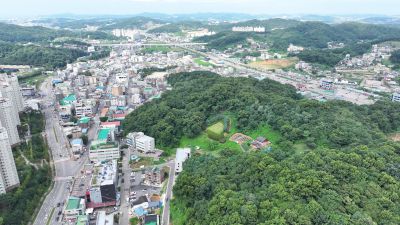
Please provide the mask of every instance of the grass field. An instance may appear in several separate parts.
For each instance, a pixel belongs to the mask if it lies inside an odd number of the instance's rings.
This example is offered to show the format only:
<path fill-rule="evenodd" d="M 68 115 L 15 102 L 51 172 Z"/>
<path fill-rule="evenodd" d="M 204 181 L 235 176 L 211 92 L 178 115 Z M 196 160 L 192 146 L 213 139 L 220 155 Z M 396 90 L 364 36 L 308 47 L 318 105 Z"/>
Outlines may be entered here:
<path fill-rule="evenodd" d="M 174 49 L 170 47 L 166 46 L 153 46 L 149 47 L 146 47 L 141 50 L 142 53 L 149 53 L 149 54 L 157 52 L 161 52 L 165 54 L 168 52 L 173 51 Z"/>
<path fill-rule="evenodd" d="M 272 144 L 272 145 L 278 141 L 281 137 L 281 136 L 278 132 L 274 131 L 267 125 L 262 125 L 256 129 L 249 132 L 245 132 L 245 134 L 255 139 L 260 136 L 267 138 Z"/>
<path fill-rule="evenodd" d="M 232 115 L 226 114 L 226 116 L 229 116 L 231 120 L 231 128 L 228 134 L 225 135 L 226 142 L 222 143 L 213 140 L 208 137 L 206 132 L 204 132 L 200 135 L 194 138 L 189 138 L 185 137 L 181 139 L 179 146 L 181 148 L 185 147 L 189 147 L 194 148 L 198 147 L 203 150 L 217 153 L 219 151 L 225 149 L 230 149 L 236 151 L 244 151 L 247 149 L 242 149 L 242 147 L 233 141 L 229 141 L 229 138 L 234 134 L 238 132 L 237 127 L 237 121 Z M 244 134 L 249 136 L 254 139 L 260 136 L 262 136 L 266 138 L 272 142 L 272 146 L 282 137 L 278 132 L 274 131 L 267 125 L 263 125 L 258 128 L 249 132 L 244 132 Z M 223 124 L 219 125 L 218 124 L 218 129 L 221 129 L 221 125 L 223 130 Z M 214 125 L 210 127 L 214 127 Z"/>
<path fill-rule="evenodd" d="M 296 58 L 287 58 L 283 59 L 273 59 L 261 61 L 251 62 L 249 65 L 249 66 L 257 69 L 268 70 L 278 69 L 282 69 L 294 66 L 298 61 L 298 59 Z"/>
<path fill-rule="evenodd" d="M 203 60 L 204 59 L 199 58 L 195 58 L 194 61 L 195 63 L 201 66 L 211 67 L 215 65 L 211 63 Z"/>

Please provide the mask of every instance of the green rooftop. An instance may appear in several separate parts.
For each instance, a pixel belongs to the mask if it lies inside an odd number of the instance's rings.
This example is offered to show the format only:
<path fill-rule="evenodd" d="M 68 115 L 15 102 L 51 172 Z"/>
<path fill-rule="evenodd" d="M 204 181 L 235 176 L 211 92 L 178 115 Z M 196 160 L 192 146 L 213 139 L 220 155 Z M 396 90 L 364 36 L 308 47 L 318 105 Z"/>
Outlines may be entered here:
<path fill-rule="evenodd" d="M 107 140 L 108 136 L 109 132 L 110 134 L 110 129 L 101 129 L 98 134 L 98 140 Z"/>
<path fill-rule="evenodd" d="M 90 118 L 88 117 L 81 117 L 83 118 L 79 119 L 79 123 L 84 124 L 89 123 L 90 122 Z"/>
<path fill-rule="evenodd" d="M 155 222 L 149 222 L 144 225 L 157 225 L 157 223 Z"/>
<path fill-rule="evenodd" d="M 72 197 L 71 196 L 68 200 L 66 209 L 68 210 L 77 209 L 78 209 L 80 205 L 80 198 Z"/>
<path fill-rule="evenodd" d="M 63 100 L 69 102 L 77 101 L 76 100 L 76 95 L 72 94 L 70 94 L 70 95 L 64 98 Z"/>
<path fill-rule="evenodd" d="M 61 100 L 59 101 L 60 105 L 64 106 L 65 105 L 69 105 L 73 102 L 76 101 L 76 96 L 77 95 L 71 94 Z"/>
<path fill-rule="evenodd" d="M 91 150 L 97 150 L 113 148 L 118 148 L 118 144 L 114 142 L 101 142 L 95 143 L 97 142 L 93 143 L 92 141 L 92 145 L 90 147 Z"/>
<path fill-rule="evenodd" d="M 81 216 L 78 216 L 76 221 L 76 225 L 86 225 L 88 221 L 89 221 L 88 216 L 84 215 L 79 215 Z"/>

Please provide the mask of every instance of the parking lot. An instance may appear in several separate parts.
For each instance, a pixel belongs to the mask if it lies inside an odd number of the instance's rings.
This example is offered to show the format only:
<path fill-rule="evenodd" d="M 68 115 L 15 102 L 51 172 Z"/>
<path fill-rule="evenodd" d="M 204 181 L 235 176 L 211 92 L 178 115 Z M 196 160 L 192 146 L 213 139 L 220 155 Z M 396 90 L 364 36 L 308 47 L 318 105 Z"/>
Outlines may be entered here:
<path fill-rule="evenodd" d="M 129 196 L 124 196 L 129 199 L 130 202 L 133 202 L 139 198 L 139 197 L 144 196 L 150 197 L 154 194 L 160 194 L 161 188 L 144 185 L 142 184 L 143 176 L 144 178 L 144 174 L 141 170 L 136 172 L 131 172 L 130 177 L 130 181 L 124 181 L 126 182 L 130 182 L 130 185 Z"/>

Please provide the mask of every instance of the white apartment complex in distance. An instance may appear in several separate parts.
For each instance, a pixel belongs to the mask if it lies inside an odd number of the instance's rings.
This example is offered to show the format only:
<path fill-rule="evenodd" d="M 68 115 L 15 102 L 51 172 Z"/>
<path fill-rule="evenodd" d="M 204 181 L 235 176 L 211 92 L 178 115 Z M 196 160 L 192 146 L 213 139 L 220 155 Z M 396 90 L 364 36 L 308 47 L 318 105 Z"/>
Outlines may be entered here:
<path fill-rule="evenodd" d="M 233 28 L 232 26 L 232 31 L 235 32 L 251 32 L 262 33 L 266 32 L 266 31 L 265 27 L 260 27 L 244 26 L 234 26 Z"/>
<path fill-rule="evenodd" d="M 4 194 L 7 191 L 15 187 L 19 186 L 20 183 L 12 152 L 11 146 L 8 138 L 7 131 L 3 126 L 2 128 L 0 123 L 0 194 Z"/>
<path fill-rule="evenodd" d="M 146 153 L 150 152 L 154 152 L 155 148 L 155 141 L 153 137 L 148 136 L 141 132 L 132 132 L 134 133 L 129 133 L 127 136 L 127 145 L 139 151 Z"/>
<path fill-rule="evenodd" d="M 178 148 L 176 153 L 175 166 L 175 173 L 179 173 L 182 172 L 183 168 L 183 164 L 189 157 L 190 159 L 191 153 L 191 149 L 189 148 Z"/>
<path fill-rule="evenodd" d="M 9 141 L 11 145 L 17 144 L 20 140 L 19 141 L 19 136 L 17 128 L 18 124 L 20 124 L 19 116 L 14 107 L 9 99 L 0 97 L 0 121 L 3 127 L 6 128 L 8 135 Z"/>

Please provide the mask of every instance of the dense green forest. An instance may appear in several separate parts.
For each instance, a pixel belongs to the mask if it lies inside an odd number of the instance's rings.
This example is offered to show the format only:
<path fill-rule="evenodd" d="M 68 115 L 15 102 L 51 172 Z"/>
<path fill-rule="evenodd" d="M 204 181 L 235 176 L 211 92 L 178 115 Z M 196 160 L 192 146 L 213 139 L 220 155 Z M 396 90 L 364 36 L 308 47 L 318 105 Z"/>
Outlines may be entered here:
<path fill-rule="evenodd" d="M 392 143 L 377 143 L 375 147 L 360 146 L 343 149 L 320 148 L 305 153 L 282 158 L 279 152 L 284 150 L 276 150 L 269 154 L 258 153 L 242 154 L 225 151 L 218 157 L 209 155 L 192 157 L 185 165 L 184 170 L 177 180 L 174 190 L 175 199 L 173 200 L 172 217 L 174 225 L 207 224 L 229 225 L 234 224 L 307 224 L 311 225 L 342 224 L 367 225 L 382 224 L 400 224 L 400 172 L 400 145 Z"/>
<path fill-rule="evenodd" d="M 52 68 L 62 67 L 69 63 L 73 62 L 78 58 L 86 55 L 86 53 L 80 50 L 61 48 L 44 47 L 33 45 L 18 45 L 2 42 L 0 42 L 0 64 L 23 65 L 43 66 L 51 69 Z"/>
<path fill-rule="evenodd" d="M 179 33 L 183 31 L 184 30 L 190 30 L 197 29 L 205 27 L 205 24 L 201 22 L 197 21 L 179 21 L 181 22 L 177 22 L 169 24 L 164 25 L 153 29 L 148 32 L 151 33 Z"/>
<path fill-rule="evenodd" d="M 64 30 L 58 30 L 35 26 L 36 27 L 26 27 L 9 24 L 0 23 L 0 64 L 25 65 L 29 65 L 45 67 L 51 69 L 65 66 L 66 64 L 74 61 L 78 58 L 86 55 L 86 51 L 75 49 L 48 47 L 52 44 L 59 45 L 71 44 L 86 48 L 88 44 L 79 40 L 82 38 L 99 39 L 117 39 L 112 35 L 101 31 L 91 32 L 76 32 Z M 102 57 L 105 53 L 96 53 L 94 58 Z"/>
<path fill-rule="evenodd" d="M 209 48 L 221 49 L 225 49 L 246 40 L 249 37 L 267 42 L 271 44 L 271 48 L 275 50 L 286 50 L 290 43 L 309 48 L 315 48 L 319 49 L 326 48 L 329 41 L 342 42 L 346 44 L 354 44 L 360 41 L 372 41 L 396 38 L 400 37 L 400 29 L 394 28 L 390 28 L 383 26 L 355 23 L 346 23 L 335 25 L 331 25 L 320 22 L 289 22 L 285 20 L 281 20 L 276 26 L 288 22 L 286 29 L 276 29 L 263 34 L 253 33 L 244 33 L 227 31 L 218 33 L 212 36 L 208 36 L 196 38 L 195 41 L 200 42 L 208 42 Z M 262 25 L 262 23 L 251 23 L 247 24 Z"/>
<path fill-rule="evenodd" d="M 400 105 L 389 102 L 379 102 L 372 106 L 358 106 L 342 101 L 335 101 L 324 103 L 303 99 L 292 86 L 283 85 L 267 79 L 260 81 L 250 78 L 224 78 L 210 72 L 194 72 L 192 73 L 181 73 L 169 77 L 168 81 L 173 86 L 173 90 L 165 93 L 162 98 L 146 104 L 128 115 L 124 123 L 125 132 L 136 131 L 142 131 L 156 138 L 157 144 L 162 147 L 175 146 L 183 136 L 194 137 L 200 134 L 207 127 L 206 118 L 225 112 L 230 112 L 236 114 L 239 130 L 244 131 L 254 129 L 264 123 L 269 124 L 274 129 L 280 132 L 287 141 L 305 140 L 309 146 L 313 146 L 317 144 L 332 147 L 341 147 L 359 144 L 366 144 L 385 140 L 384 133 L 397 131 L 400 126 Z"/>
<path fill-rule="evenodd" d="M 281 138 L 270 153 L 239 153 L 226 149 L 216 154 L 195 156 L 186 163 L 184 172 L 179 176 L 174 191 L 175 198 L 172 203 L 173 224 L 361 224 L 400 224 L 400 204 L 400 144 L 387 141 L 387 135 L 400 130 L 400 104 L 389 102 L 378 102 L 370 106 L 359 106 L 343 101 L 321 102 L 305 99 L 298 95 L 293 87 L 285 85 L 266 79 L 261 81 L 250 78 L 225 78 L 209 72 L 193 72 L 170 75 L 168 81 L 174 89 L 163 94 L 162 98 L 146 104 L 128 115 L 124 123 L 125 132 L 142 131 L 155 138 L 159 147 L 176 147 L 182 137 L 194 138 L 207 128 L 207 119 L 222 113 L 228 113 L 236 118 L 238 131 L 247 132 L 266 124 L 281 134 Z M 308 146 L 308 150 L 298 152 L 293 145 L 300 142 Z"/>
<path fill-rule="evenodd" d="M 342 60 L 343 60 L 348 53 L 352 57 L 356 56 L 361 55 L 370 51 L 372 44 L 370 43 L 362 43 L 360 44 L 350 44 L 343 48 L 335 49 L 308 49 L 302 52 L 297 55 L 303 61 L 325 65 L 333 67 Z"/>
<path fill-rule="evenodd" d="M 391 55 L 390 60 L 393 64 L 400 64 L 400 50 L 398 50 L 394 51 Z"/>
<path fill-rule="evenodd" d="M 76 32 L 65 30 L 58 30 L 37 26 L 30 27 L 28 26 L 21 26 L 10 24 L 0 23 L 0 41 L 11 42 L 48 42 L 53 40 L 59 37 L 84 38 L 99 39 L 115 39 L 115 37 L 111 35 L 104 32 L 97 31 L 93 32 Z"/>

